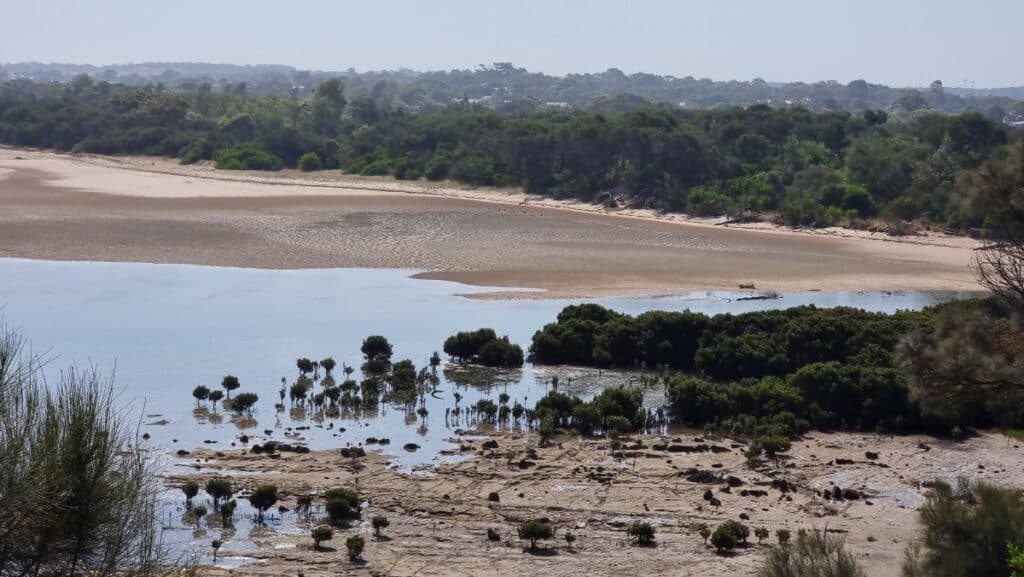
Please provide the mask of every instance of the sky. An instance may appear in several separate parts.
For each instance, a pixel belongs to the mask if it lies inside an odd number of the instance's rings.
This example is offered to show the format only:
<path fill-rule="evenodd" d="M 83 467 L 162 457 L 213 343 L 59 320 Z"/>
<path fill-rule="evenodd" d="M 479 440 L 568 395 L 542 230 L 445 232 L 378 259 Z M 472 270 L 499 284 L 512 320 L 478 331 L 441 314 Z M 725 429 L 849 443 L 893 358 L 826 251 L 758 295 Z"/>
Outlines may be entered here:
<path fill-rule="evenodd" d="M 867 80 L 896 86 L 924 86 L 939 78 L 948 86 L 1004 87 L 1024 85 L 1019 38 L 1024 30 L 1024 0 L 505 0 L 501 2 L 457 0 L 296 1 L 264 0 L 0 0 L 0 62 L 30 61 L 105 64 L 158 61 L 291 65 L 303 69 L 360 71 L 405 68 L 418 70 L 465 69 L 495 62 L 512 62 L 518 67 L 558 75 L 573 72 L 598 72 L 615 67 L 628 73 L 641 72 L 722 80 L 763 78 L 769 81 Z"/>

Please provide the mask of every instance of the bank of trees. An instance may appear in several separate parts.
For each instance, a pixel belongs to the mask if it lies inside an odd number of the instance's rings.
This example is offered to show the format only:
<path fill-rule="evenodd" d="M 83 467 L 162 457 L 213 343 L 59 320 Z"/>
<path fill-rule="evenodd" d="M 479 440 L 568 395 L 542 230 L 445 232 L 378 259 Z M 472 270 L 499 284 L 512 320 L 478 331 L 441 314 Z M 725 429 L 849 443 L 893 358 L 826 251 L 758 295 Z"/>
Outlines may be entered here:
<path fill-rule="evenodd" d="M 556 320 L 535 334 L 530 349 L 535 362 L 668 371 L 676 376 L 666 380 L 666 403 L 676 422 L 765 438 L 786 437 L 814 428 L 845 428 L 862 430 L 955 432 L 969 426 L 1018 426 L 1023 421 L 1020 407 L 1020 340 L 1005 307 L 991 300 L 947 304 L 915 312 L 900 312 L 891 315 L 848 308 L 821 309 L 806 307 L 732 315 L 708 316 L 690 312 L 649 312 L 633 318 L 594 304 L 566 306 Z M 562 395 L 548 408 L 556 426 L 572 426 L 586 431 L 607 425 L 607 417 Z M 973 324 L 955 321 L 965 316 L 973 319 Z"/>
<path fill-rule="evenodd" d="M 0 143 L 107 154 L 142 154 L 178 157 L 186 163 L 212 159 L 219 168 L 271 170 L 298 166 L 304 170 L 339 169 L 363 175 L 390 175 L 402 179 L 454 180 L 480 186 L 516 186 L 536 194 L 598 202 L 613 206 L 639 206 L 704 215 L 770 213 L 793 225 L 861 224 L 871 219 L 912 220 L 961 230 L 992 225 L 989 216 L 964 201 L 963 174 L 996 155 L 1011 137 L 1001 125 L 979 114 L 944 115 L 920 111 L 896 116 L 872 109 L 862 114 L 763 106 L 692 111 L 645 107 L 597 112 L 493 111 L 460 102 L 417 114 L 374 98 L 349 98 L 338 78 L 323 80 L 306 99 L 268 95 L 255 97 L 238 90 L 172 92 L 151 87 L 128 87 L 79 77 L 64 84 L 38 84 L 16 79 L 0 86 Z"/>

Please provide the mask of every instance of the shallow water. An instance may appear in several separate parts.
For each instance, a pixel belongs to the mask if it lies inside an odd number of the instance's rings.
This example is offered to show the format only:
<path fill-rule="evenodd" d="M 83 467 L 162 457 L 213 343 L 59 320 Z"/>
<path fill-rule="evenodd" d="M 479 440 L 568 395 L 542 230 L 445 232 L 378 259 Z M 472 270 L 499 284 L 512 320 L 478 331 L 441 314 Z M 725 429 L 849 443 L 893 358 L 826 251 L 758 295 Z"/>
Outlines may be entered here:
<path fill-rule="evenodd" d="M 455 407 L 454 392 L 462 394 L 462 408 L 505 392 L 528 408 L 550 388 L 551 369 L 528 365 L 519 371 L 478 373 L 469 383 L 444 370 L 437 393 L 426 398 L 426 418 L 383 402 L 373 414 L 344 413 L 334 420 L 308 411 L 274 411 L 283 376 L 290 384 L 297 376 L 294 359 L 333 357 L 341 365 L 360 366 L 360 341 L 369 334 L 385 334 L 395 347 L 395 360 L 408 358 L 421 367 L 450 333 L 488 326 L 526 347 L 533 332 L 552 320 L 563 307 L 583 300 L 474 300 L 455 295 L 492 289 L 408 278 L 413 271 L 373 269 L 266 270 L 155 264 L 58 262 L 0 258 L 0 303 L 8 323 L 22 328 L 36 351 L 50 357 L 52 378 L 67 364 L 92 364 L 115 375 L 122 399 L 141 420 L 141 430 L 150 435 L 149 445 L 156 449 L 228 448 L 242 432 L 259 441 L 267 437 L 306 445 L 318 449 L 362 444 L 367 437 L 390 438 L 389 452 L 397 465 L 407 467 L 436 460 L 455 429 L 469 425 L 464 412 L 459 419 L 445 413 Z M 633 315 L 648 310 L 691 310 L 707 313 L 740 312 L 813 304 L 825 307 L 844 305 L 885 312 L 919 308 L 965 294 L 912 292 L 799 293 L 772 300 L 735 300 L 751 293 L 699 292 L 676 295 L 587 299 Z M 190 391 L 200 383 L 216 389 L 223 374 L 239 376 L 243 391 L 256 392 L 260 398 L 253 421 L 237 422 L 223 411 L 198 410 Z M 607 386 L 638 377 L 622 373 L 559 369 L 560 388 L 586 397 Z M 410 441 L 422 447 L 410 453 L 401 448 Z"/>

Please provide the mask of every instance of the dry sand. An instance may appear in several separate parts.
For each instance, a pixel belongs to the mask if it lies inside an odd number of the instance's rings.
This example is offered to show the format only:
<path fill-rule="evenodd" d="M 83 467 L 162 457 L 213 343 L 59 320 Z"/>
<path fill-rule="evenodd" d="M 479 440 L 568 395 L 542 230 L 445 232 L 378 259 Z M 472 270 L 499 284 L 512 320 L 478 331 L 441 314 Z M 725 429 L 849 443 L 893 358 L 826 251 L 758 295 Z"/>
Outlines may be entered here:
<path fill-rule="evenodd" d="M 639 210 L 608 211 L 593 205 L 538 198 L 507 190 L 476 190 L 447 183 L 442 186 L 326 173 L 226 173 L 207 166 L 180 166 L 166 159 L 93 157 L 0 148 L 0 255 L 44 259 L 160 262 L 267 268 L 371 267 L 409 268 L 427 271 L 417 276 L 491 287 L 536 288 L 553 297 L 654 293 L 690 290 L 733 289 L 752 282 L 761 290 L 799 291 L 810 290 L 932 289 L 977 290 L 970 267 L 975 241 L 938 235 L 897 239 L 878 234 L 833 229 L 797 232 L 764 225 L 725 227 L 719 223 Z M 498 296 L 524 297 L 530 294 L 497 292 Z"/>
<path fill-rule="evenodd" d="M 794 443 L 792 454 L 777 465 L 768 463 L 754 469 L 747 467 L 739 444 L 728 439 L 644 436 L 628 441 L 618 458 L 612 456 L 607 441 L 566 436 L 543 448 L 534 434 L 499 433 L 490 436 L 497 448 L 483 448 L 483 440 L 459 440 L 469 460 L 407 475 L 388 467 L 383 456 L 371 453 L 358 464 L 334 451 L 282 454 L 277 458 L 236 451 L 218 455 L 202 449 L 189 458 L 203 473 L 190 473 L 187 461 L 171 482 L 242 471 L 233 481 L 247 490 L 261 483 L 277 483 L 286 507 L 295 508 L 296 497 L 340 486 L 356 487 L 369 502 L 361 524 L 337 532 L 331 544 L 337 551 L 315 552 L 308 536 L 263 535 L 261 548 L 253 554 L 260 562 L 235 570 L 236 575 L 255 576 L 360 574 L 408 576 L 556 575 L 560 576 L 685 575 L 719 577 L 754 574 L 779 529 L 826 529 L 844 536 L 849 547 L 872 577 L 899 576 L 902 555 L 917 531 L 916 509 L 929 491 L 921 485 L 935 479 L 954 481 L 961 475 L 1024 487 L 1024 456 L 1016 440 L 996 434 L 984 434 L 958 444 L 921 436 L 896 437 L 870 434 L 812 434 Z M 700 528 L 743 516 L 750 527 L 767 527 L 772 535 L 763 546 L 753 542 L 730 556 L 719 556 L 698 534 Z M 556 538 L 543 553 L 526 552 L 514 529 L 522 519 L 548 517 L 557 528 Z M 643 518 L 657 527 L 657 547 L 631 546 L 623 529 L 627 522 Z M 358 531 L 367 535 L 366 564 L 353 567 L 345 557 L 344 538 Z M 725 492 L 726 482 L 699 483 L 688 480 L 688 469 L 707 471 L 722 479 L 732 474 L 743 483 Z M 384 513 L 390 518 L 389 540 L 373 540 L 366 525 L 371 516 Z M 823 499 L 821 492 L 836 487 L 857 490 L 859 499 L 838 501 Z M 702 496 L 709 488 L 722 504 L 713 507 Z M 579 537 L 571 549 L 563 539 L 568 531 Z M 701 446 L 716 450 L 686 453 L 679 448 Z M 496 529 L 502 541 L 488 541 L 487 529 Z M 784 479 L 793 489 L 783 493 L 778 483 Z M 498 492 L 499 502 L 488 500 L 490 492 Z M 752 490 L 766 492 L 761 497 L 743 493 Z"/>

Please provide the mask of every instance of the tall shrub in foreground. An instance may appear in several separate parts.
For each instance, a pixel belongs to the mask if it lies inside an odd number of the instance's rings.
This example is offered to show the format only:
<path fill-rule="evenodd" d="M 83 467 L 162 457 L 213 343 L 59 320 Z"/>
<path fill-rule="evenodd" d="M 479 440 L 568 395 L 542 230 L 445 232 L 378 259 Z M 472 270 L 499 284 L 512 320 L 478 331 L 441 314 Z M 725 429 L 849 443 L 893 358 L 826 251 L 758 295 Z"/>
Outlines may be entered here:
<path fill-rule="evenodd" d="M 822 531 L 800 531 L 794 544 L 780 545 L 771 549 L 758 573 L 758 577 L 865 577 L 865 573 L 853 555 L 846 550 L 842 539 L 828 534 Z"/>
<path fill-rule="evenodd" d="M 163 574 L 175 569 L 160 544 L 155 515 L 159 485 L 156 471 L 136 447 L 135 424 L 117 409 L 111 383 L 94 370 L 71 369 L 63 373 L 55 387 L 44 387 L 41 364 L 23 351 L 23 340 L 0 321 L 0 575 L 52 575 L 101 577 L 130 574 L 141 576 Z"/>

